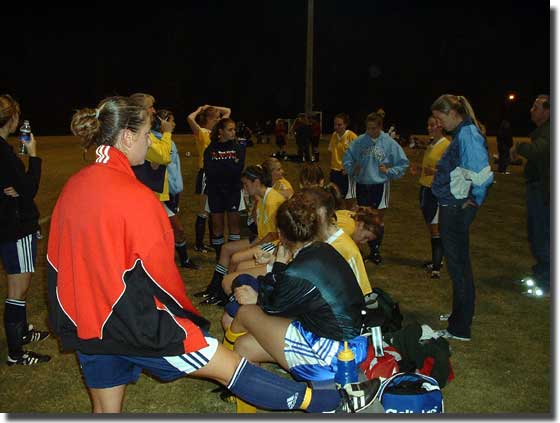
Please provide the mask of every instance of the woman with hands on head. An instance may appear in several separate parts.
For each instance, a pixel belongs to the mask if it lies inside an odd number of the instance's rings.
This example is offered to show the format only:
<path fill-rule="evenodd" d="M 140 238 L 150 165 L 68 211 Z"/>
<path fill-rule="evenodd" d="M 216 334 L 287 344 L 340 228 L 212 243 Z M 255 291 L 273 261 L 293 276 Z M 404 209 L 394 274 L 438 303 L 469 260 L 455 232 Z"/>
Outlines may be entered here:
<path fill-rule="evenodd" d="M 210 134 L 213 128 L 220 119 L 229 118 L 231 114 L 231 108 L 205 105 L 200 106 L 187 117 L 187 122 L 192 131 L 195 138 L 198 157 L 198 165 L 199 169 L 196 180 L 195 190 L 195 194 L 200 195 L 200 205 L 195 224 L 195 250 L 199 252 L 207 253 L 208 249 L 204 243 L 204 236 L 206 221 L 209 215 L 207 208 L 206 182 L 204 172 L 204 152 L 210 144 Z M 212 238 L 212 219 L 208 220 L 210 238 Z"/>

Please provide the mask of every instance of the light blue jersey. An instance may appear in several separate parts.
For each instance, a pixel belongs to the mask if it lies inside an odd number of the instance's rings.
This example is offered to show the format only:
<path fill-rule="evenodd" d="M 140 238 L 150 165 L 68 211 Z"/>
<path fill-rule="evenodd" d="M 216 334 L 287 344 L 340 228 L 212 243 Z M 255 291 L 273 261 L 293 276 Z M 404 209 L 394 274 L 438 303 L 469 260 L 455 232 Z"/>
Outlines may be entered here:
<path fill-rule="evenodd" d="M 409 165 L 409 161 L 402 147 L 386 133 L 382 131 L 377 139 L 373 139 L 366 133 L 362 134 L 352 142 L 343 157 L 343 165 L 347 173 L 355 179 L 358 184 L 382 184 L 392 179 L 397 179 L 403 176 L 406 170 Z M 383 164 L 389 169 L 387 174 L 382 173 L 378 167 Z M 355 175 L 356 166 L 359 166 L 359 173 Z"/>

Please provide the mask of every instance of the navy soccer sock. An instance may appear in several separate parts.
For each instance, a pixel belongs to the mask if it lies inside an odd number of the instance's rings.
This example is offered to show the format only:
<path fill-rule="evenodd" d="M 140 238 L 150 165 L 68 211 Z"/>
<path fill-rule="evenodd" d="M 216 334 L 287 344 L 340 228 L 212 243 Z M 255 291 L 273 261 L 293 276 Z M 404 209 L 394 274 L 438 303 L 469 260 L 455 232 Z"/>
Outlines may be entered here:
<path fill-rule="evenodd" d="M 438 235 L 431 238 L 432 258 L 433 270 L 440 271 L 443 258 L 443 249 L 441 239 Z"/>
<path fill-rule="evenodd" d="M 240 363 L 227 387 L 234 394 L 243 400 L 260 408 L 272 410 L 291 410 L 302 409 L 308 412 L 318 412 L 336 410 L 342 398 L 336 389 L 314 391 L 303 382 L 298 382 L 278 376 L 261 368 L 251 364 L 243 357 Z"/>

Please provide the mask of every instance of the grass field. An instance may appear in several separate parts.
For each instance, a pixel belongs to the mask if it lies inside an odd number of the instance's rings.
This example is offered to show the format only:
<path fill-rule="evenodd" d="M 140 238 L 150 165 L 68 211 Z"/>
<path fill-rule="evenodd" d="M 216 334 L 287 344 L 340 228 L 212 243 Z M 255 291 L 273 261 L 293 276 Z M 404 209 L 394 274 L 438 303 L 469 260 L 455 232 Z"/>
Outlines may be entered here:
<path fill-rule="evenodd" d="M 471 342 L 450 341 L 455 379 L 443 391 L 447 413 L 470 414 L 551 413 L 551 313 L 550 300 L 527 299 L 511 281 L 524 276 L 533 263 L 529 252 L 525 231 L 524 183 L 520 167 L 511 167 L 512 175 L 495 175 L 496 182 L 471 228 L 471 255 L 477 293 L 476 309 Z M 415 320 L 436 329 L 444 327 L 437 316 L 450 310 L 451 282 L 445 269 L 440 280 L 430 280 L 420 265 L 430 258 L 430 241 L 418 207 L 418 179 L 408 174 L 392 184 L 390 208 L 386 214 L 386 227 L 382 253 L 385 261 L 379 266 L 366 262 L 372 284 L 389 292 L 400 304 L 406 323 Z M 34 348 L 37 352 L 52 354 L 50 363 L 29 367 L 8 367 L 4 361 L 7 351 L 5 336 L 0 332 L 0 413 L 88 413 L 91 409 L 75 355 L 59 353 L 57 341 L 53 336 Z M 211 382 L 186 378 L 170 383 L 161 383 L 143 374 L 138 383 L 127 387 L 124 413 L 234 413 L 235 407 L 222 401 L 210 391 L 217 386 Z M 38 137 L 38 151 L 43 160 L 43 174 L 37 201 L 43 219 L 50 216 L 59 192 L 68 177 L 84 166 L 77 140 L 72 137 Z M 196 154 L 192 135 L 175 135 L 175 140 L 181 153 L 183 173 L 186 188 L 181 200 L 181 218 L 188 232 L 189 252 L 202 269 L 196 271 L 180 269 L 188 292 L 192 293 L 204 288 L 211 277 L 215 261 L 213 254 L 200 254 L 192 252 L 195 213 L 199 206 L 193 195 L 196 170 Z M 42 328 L 46 327 L 47 314 L 45 258 L 49 224 L 48 219 L 42 226 L 44 237 L 40 242 L 37 268 L 28 299 L 29 321 Z M 257 164 L 275 150 L 273 144 L 262 144 L 248 149 L 247 164 Z M 200 306 L 201 313 L 213 322 L 211 333 L 221 340 L 220 309 L 214 306 Z M 328 175 L 330 157 L 326 150 L 328 138 L 324 137 L 321 143 L 321 166 Z M 286 177 L 297 187 L 298 164 L 285 162 Z M 1 272 L 0 295 L 4 298 L 6 294 L 5 276 Z M 411 161 L 419 161 L 421 157 L 409 151 Z M 496 152 L 494 139 L 490 139 L 490 153 Z M 294 148 L 293 140 L 289 140 L 290 154 Z M 192 153 L 190 159 L 185 156 L 186 150 Z"/>

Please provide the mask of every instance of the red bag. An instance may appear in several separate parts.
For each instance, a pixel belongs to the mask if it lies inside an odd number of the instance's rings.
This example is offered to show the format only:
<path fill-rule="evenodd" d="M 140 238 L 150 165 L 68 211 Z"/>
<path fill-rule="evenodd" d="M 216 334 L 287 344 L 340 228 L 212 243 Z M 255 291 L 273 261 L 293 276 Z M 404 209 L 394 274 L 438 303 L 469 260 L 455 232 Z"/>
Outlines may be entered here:
<path fill-rule="evenodd" d="M 384 347 L 384 353 L 383 357 L 375 357 L 374 350 L 372 344 L 369 344 L 366 359 L 360 364 L 360 368 L 368 379 L 372 379 L 380 377 L 383 378 L 388 378 L 400 371 L 398 363 L 402 358 L 399 352 L 392 346 Z"/>

